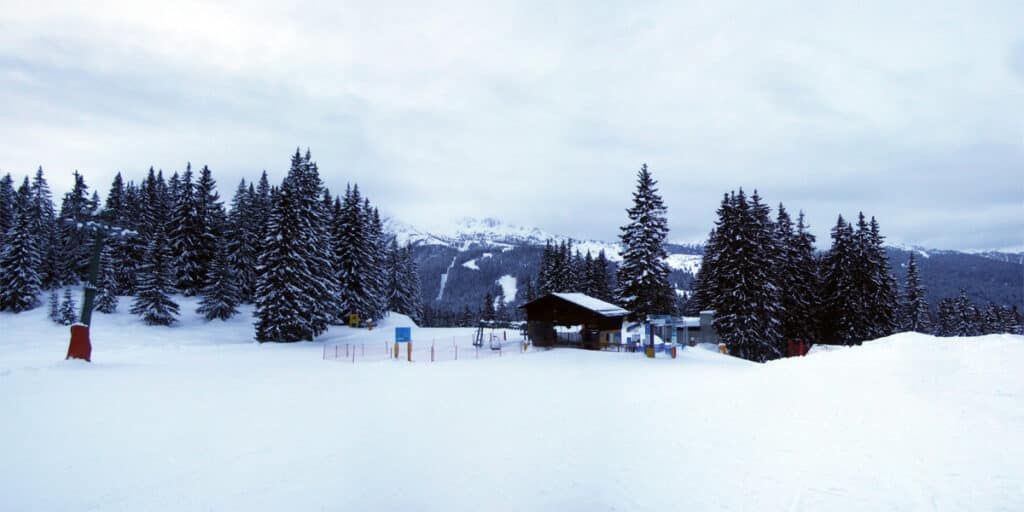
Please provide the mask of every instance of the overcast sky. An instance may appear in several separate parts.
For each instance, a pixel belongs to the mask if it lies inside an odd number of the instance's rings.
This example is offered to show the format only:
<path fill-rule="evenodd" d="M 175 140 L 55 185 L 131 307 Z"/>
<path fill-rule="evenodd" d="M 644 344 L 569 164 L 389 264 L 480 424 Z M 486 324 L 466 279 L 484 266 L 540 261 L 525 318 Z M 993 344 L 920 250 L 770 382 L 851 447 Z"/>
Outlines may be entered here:
<path fill-rule="evenodd" d="M 264 169 L 279 182 L 297 145 L 310 148 L 333 192 L 354 181 L 389 216 L 424 227 L 464 216 L 487 216 L 581 238 L 615 239 L 641 164 L 648 163 L 668 204 L 672 241 L 700 241 L 710 230 L 722 193 L 741 186 L 793 211 L 804 209 L 822 247 L 837 215 L 875 214 L 890 242 L 956 249 L 1024 249 L 1024 2 L 873 2 L 594 2 L 325 2 L 286 5 L 278 2 L 70 2 L 0 0 L 0 170 L 19 178 L 42 165 L 58 195 L 66 191 L 75 168 L 104 195 L 116 170 L 137 181 L 151 165 L 169 172 L 208 163 L 228 199 L 241 178 L 253 179 Z"/>

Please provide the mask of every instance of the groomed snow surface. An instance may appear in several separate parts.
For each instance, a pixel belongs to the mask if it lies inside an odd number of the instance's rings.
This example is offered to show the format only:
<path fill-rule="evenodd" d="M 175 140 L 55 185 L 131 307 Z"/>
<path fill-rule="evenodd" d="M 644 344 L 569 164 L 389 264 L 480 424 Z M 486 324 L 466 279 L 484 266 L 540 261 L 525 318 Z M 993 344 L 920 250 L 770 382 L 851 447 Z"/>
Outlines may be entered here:
<path fill-rule="evenodd" d="M 322 343 L 253 344 L 251 310 L 226 323 L 203 323 L 194 314 L 195 300 L 181 299 L 184 318 L 177 328 L 146 327 L 129 314 L 95 315 L 93 364 L 63 360 L 69 331 L 46 320 L 46 307 L 18 315 L 0 313 L 0 440 L 0 510 L 423 510 L 450 511 L 509 510 L 1024 510 L 1024 338 L 1015 335 L 946 340 L 912 333 L 758 366 L 699 347 L 683 349 L 678 359 L 648 360 L 637 354 L 557 350 L 486 360 L 412 364 L 394 361 L 358 364 L 321 360 Z M 334 327 L 324 338 L 330 343 L 383 341 L 403 319 L 391 318 L 375 332 Z M 414 329 L 413 339 L 470 334 L 467 329 Z"/>

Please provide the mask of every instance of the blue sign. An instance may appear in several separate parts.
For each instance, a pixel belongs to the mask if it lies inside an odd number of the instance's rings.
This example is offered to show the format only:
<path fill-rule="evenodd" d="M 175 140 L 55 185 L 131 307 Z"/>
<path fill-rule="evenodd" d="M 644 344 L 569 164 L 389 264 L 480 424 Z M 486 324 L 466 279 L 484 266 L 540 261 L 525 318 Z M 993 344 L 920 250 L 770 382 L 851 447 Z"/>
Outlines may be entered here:
<path fill-rule="evenodd" d="M 411 342 L 411 327 L 395 327 L 395 343 L 404 342 Z"/>

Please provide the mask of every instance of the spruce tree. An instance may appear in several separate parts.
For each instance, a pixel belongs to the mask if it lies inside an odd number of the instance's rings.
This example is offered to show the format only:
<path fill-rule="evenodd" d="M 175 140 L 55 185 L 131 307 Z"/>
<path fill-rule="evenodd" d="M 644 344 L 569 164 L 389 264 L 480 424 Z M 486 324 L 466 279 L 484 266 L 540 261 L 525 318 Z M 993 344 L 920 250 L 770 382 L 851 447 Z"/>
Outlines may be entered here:
<path fill-rule="evenodd" d="M 334 245 L 337 251 L 336 258 L 339 272 L 338 279 L 340 287 L 341 318 L 346 318 L 351 314 L 357 314 L 361 318 L 368 318 L 373 308 L 371 303 L 372 295 L 371 283 L 367 282 L 366 268 L 371 260 L 368 250 L 370 245 L 367 239 L 366 226 L 358 185 L 347 189 L 343 201 L 336 233 L 338 237 Z"/>
<path fill-rule="evenodd" d="M 247 187 L 244 178 L 240 183 L 232 200 L 231 207 L 227 217 L 225 242 L 227 246 L 229 266 L 236 279 L 239 295 L 241 302 L 251 302 L 254 292 L 256 259 L 259 231 L 254 212 L 255 206 L 251 184 Z"/>
<path fill-rule="evenodd" d="M 811 233 L 804 219 L 804 214 L 801 210 L 798 217 L 795 238 L 790 241 L 794 244 L 789 255 L 795 259 L 790 266 L 792 274 L 788 279 L 789 292 L 792 300 L 785 312 L 790 322 L 790 333 L 797 339 L 807 342 L 817 341 L 820 337 L 819 313 L 820 301 L 820 284 L 818 276 L 818 261 L 814 252 L 815 236 Z"/>
<path fill-rule="evenodd" d="M 907 267 L 907 277 L 903 301 L 901 306 L 902 318 L 902 326 L 904 330 L 916 332 L 929 332 L 929 306 L 926 299 L 926 291 L 921 282 L 919 273 L 914 254 L 911 252 Z"/>
<path fill-rule="evenodd" d="M 41 256 L 35 231 L 38 227 L 31 190 L 27 177 L 18 191 L 15 201 L 13 224 L 7 232 L 0 256 L 0 311 L 8 311 L 16 313 L 32 309 L 39 305 L 39 297 L 42 281 L 39 271 Z"/>
<path fill-rule="evenodd" d="M 966 290 L 961 288 L 958 296 L 955 300 L 955 316 L 953 322 L 953 336 L 976 336 L 981 334 L 979 323 L 980 316 L 976 307 L 967 296 Z"/>
<path fill-rule="evenodd" d="M 95 304 L 95 309 L 101 313 L 110 314 L 116 312 L 119 300 L 116 294 L 115 272 L 114 272 L 112 255 L 113 249 L 111 244 L 116 242 L 118 238 L 114 238 L 107 241 L 102 249 L 99 266 L 99 273 L 97 285 L 99 289 Z"/>
<path fill-rule="evenodd" d="M 201 246 L 203 242 L 204 221 L 199 210 L 199 201 L 190 162 L 178 184 L 178 189 L 175 195 L 169 235 L 174 257 L 175 284 L 186 296 L 197 295 L 204 286 L 206 267 Z"/>
<path fill-rule="evenodd" d="M 44 288 L 51 288 L 59 286 L 59 275 L 60 256 L 57 244 L 58 240 L 56 221 L 52 196 L 41 165 L 32 180 L 30 188 L 31 196 L 30 218 L 31 226 L 30 230 L 34 239 L 34 244 L 38 251 L 39 258 L 36 270 L 39 274 Z"/>
<path fill-rule="evenodd" d="M 202 298 L 196 312 L 203 315 L 207 321 L 214 319 L 226 320 L 238 313 L 237 306 L 240 302 L 238 289 L 233 271 L 229 261 L 226 248 L 218 249 L 214 259 L 209 268 L 205 286 L 202 292 Z"/>
<path fill-rule="evenodd" d="M 60 323 L 66 326 L 70 326 L 78 321 L 77 312 L 77 306 L 73 297 L 71 288 L 65 288 L 64 291 L 60 309 Z"/>
<path fill-rule="evenodd" d="M 867 333 L 867 338 L 878 338 L 890 335 L 897 330 L 899 325 L 898 316 L 899 307 L 897 286 L 883 245 L 884 237 L 881 236 L 878 221 L 872 216 L 869 225 L 869 230 L 867 238 L 868 245 L 866 251 L 868 257 L 869 281 L 871 286 L 865 299 L 870 326 Z"/>
<path fill-rule="evenodd" d="M 593 296 L 606 302 L 611 302 L 613 299 L 611 276 L 609 272 L 609 264 L 604 249 L 601 249 L 593 262 L 592 278 Z"/>
<path fill-rule="evenodd" d="M 75 171 L 73 175 L 74 181 L 72 190 L 65 194 L 57 220 L 58 246 L 55 250 L 59 257 L 57 262 L 55 283 L 61 286 L 75 285 L 85 278 L 91 254 L 90 238 L 87 232 L 79 228 L 82 224 L 92 220 L 95 214 L 95 205 L 90 198 L 88 188 L 82 175 Z"/>
<path fill-rule="evenodd" d="M 863 340 L 860 324 L 866 316 L 865 306 L 860 300 L 861 294 L 854 279 L 853 269 L 858 263 L 855 252 L 857 248 L 852 227 L 839 215 L 836 225 L 831 231 L 832 247 L 822 260 L 823 335 L 825 340 L 832 343 L 850 345 Z"/>
<path fill-rule="evenodd" d="M 169 198 L 166 185 L 161 173 L 154 174 L 151 167 L 147 180 L 142 189 L 143 206 L 140 236 L 146 240 L 146 249 L 137 272 L 134 300 L 131 309 L 131 313 L 142 317 L 148 325 L 169 325 L 175 322 L 179 312 L 179 307 L 171 298 L 174 288 L 173 260 L 167 227 L 167 209 Z"/>
<path fill-rule="evenodd" d="M 623 260 L 618 270 L 616 294 L 621 305 L 630 312 L 629 318 L 633 320 L 643 319 L 650 314 L 664 314 L 672 312 L 675 296 L 667 280 L 670 270 L 665 261 L 667 257 L 664 242 L 668 232 L 666 209 L 646 164 L 643 164 L 637 175 L 637 188 L 633 195 L 633 206 L 627 210 L 629 223 L 621 228 L 620 238 L 623 249 Z"/>
<path fill-rule="evenodd" d="M 310 166 L 308 156 L 304 159 L 297 149 L 288 174 L 277 191 L 271 191 L 272 203 L 271 212 L 260 249 L 255 307 L 257 340 L 289 342 L 312 339 L 326 330 L 329 318 L 331 283 L 322 276 L 330 271 L 329 262 L 326 258 L 327 242 L 325 234 L 326 224 L 321 217 L 320 184 L 315 168 Z"/>
<path fill-rule="evenodd" d="M 3 247 L 7 231 L 13 226 L 16 201 L 16 193 L 13 187 L 13 180 L 10 174 L 6 173 L 0 180 L 0 247 Z"/>

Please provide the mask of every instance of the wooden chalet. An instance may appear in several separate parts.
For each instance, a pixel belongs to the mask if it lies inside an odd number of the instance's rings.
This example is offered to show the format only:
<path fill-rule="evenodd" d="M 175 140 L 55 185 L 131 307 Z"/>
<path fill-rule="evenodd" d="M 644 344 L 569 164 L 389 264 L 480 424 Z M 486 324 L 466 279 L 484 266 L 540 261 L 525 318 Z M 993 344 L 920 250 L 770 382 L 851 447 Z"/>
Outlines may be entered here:
<path fill-rule="evenodd" d="M 598 349 L 613 344 L 621 343 L 621 331 L 624 319 L 629 312 L 617 306 L 580 293 L 551 293 L 520 306 L 525 309 L 527 324 L 527 335 L 532 344 L 539 347 L 566 346 L 578 346 L 590 349 Z M 556 326 L 572 327 L 579 326 L 579 332 L 558 332 Z"/>

